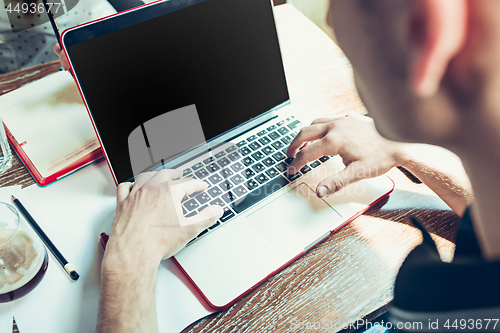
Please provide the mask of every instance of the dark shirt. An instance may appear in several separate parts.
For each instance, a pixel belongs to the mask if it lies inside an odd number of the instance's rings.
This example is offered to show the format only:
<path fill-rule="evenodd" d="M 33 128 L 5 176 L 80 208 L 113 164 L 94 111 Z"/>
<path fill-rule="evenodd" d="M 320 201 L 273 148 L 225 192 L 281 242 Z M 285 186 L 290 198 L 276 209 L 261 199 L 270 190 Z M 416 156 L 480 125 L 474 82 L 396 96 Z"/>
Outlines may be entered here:
<path fill-rule="evenodd" d="M 458 311 L 496 308 L 500 306 L 500 261 L 488 262 L 483 259 L 477 239 L 474 232 L 470 209 L 467 209 L 461 222 L 456 239 L 456 248 L 453 262 L 447 263 L 441 261 L 435 244 L 430 235 L 417 220 L 413 219 L 415 226 L 423 232 L 423 243 L 415 248 L 407 257 L 401 267 L 396 280 L 394 291 L 394 306 L 398 309 L 414 312 L 437 312 Z"/>

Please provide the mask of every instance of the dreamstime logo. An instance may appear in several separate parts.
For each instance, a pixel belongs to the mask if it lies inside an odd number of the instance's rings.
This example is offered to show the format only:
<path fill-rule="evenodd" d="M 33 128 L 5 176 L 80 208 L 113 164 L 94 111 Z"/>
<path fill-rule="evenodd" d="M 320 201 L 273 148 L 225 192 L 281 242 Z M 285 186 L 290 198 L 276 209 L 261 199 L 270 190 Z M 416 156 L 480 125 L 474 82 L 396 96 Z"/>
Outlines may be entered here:
<path fill-rule="evenodd" d="M 79 0 L 47 0 L 47 5 L 46 7 L 42 0 L 1 0 L 10 24 L 12 32 L 16 33 L 25 30 L 44 24 L 50 21 L 46 10 L 50 10 L 55 18 L 59 17 L 73 9 L 78 4 Z"/>

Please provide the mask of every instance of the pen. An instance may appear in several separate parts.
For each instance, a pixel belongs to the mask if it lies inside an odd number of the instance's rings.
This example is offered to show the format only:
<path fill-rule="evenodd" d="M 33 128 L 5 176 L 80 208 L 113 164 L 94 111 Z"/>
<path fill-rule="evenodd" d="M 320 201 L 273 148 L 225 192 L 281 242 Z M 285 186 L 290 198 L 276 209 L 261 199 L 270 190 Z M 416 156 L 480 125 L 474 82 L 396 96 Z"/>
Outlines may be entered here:
<path fill-rule="evenodd" d="M 48 17 L 59 45 L 62 49 L 61 38 L 60 33 L 58 27 L 51 9 L 48 5 L 47 0 L 42 0 L 43 3 L 45 7 Z M 74 77 L 71 67 L 69 70 L 70 74 Z"/>
<path fill-rule="evenodd" d="M 47 236 L 21 203 L 16 197 L 12 195 L 13 202 L 25 217 L 28 222 L 54 256 L 71 278 L 76 281 L 79 277 L 79 275 L 63 256 Z"/>
<path fill-rule="evenodd" d="M 46 0 L 42 0 L 44 5 L 51 24 L 59 45 L 61 45 L 60 36 L 59 30 L 50 7 L 48 5 Z"/>

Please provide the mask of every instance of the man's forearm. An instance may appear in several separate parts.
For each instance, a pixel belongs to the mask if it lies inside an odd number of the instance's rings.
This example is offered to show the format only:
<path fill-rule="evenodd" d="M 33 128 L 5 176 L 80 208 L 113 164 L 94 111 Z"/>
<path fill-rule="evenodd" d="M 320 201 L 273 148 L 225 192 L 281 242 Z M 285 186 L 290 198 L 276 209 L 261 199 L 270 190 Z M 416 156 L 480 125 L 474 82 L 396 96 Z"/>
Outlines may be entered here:
<path fill-rule="evenodd" d="M 135 262 L 130 262 L 129 266 L 122 270 L 115 267 L 107 267 L 108 263 L 104 262 L 101 275 L 101 284 L 100 307 L 97 333 L 121 332 L 158 332 L 157 325 L 155 305 L 155 291 L 157 271 L 157 266 L 151 265 L 147 268 L 143 263 Z"/>
<path fill-rule="evenodd" d="M 399 165 L 404 167 L 410 171 L 432 190 L 455 211 L 458 215 L 462 216 L 465 210 L 471 203 L 473 199 L 473 195 L 471 185 L 468 177 L 459 158 L 451 152 L 445 149 L 439 147 L 421 144 L 404 144 L 404 148 L 401 151 L 400 161 Z"/>

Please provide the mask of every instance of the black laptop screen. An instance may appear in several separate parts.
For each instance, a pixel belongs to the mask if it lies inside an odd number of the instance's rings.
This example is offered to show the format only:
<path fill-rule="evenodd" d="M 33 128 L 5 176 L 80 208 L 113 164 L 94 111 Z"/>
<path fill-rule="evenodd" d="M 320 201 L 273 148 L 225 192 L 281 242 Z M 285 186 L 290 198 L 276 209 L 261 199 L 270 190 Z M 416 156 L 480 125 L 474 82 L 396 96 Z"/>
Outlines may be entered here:
<path fill-rule="evenodd" d="M 270 0 L 170 0 L 68 32 L 64 36 L 64 41 L 103 144 L 118 182 L 122 182 L 134 177 L 129 156 L 128 138 L 132 131 L 142 124 L 169 111 L 195 105 L 206 141 L 213 138 L 250 119 L 287 101 L 289 98 L 276 29 Z"/>

